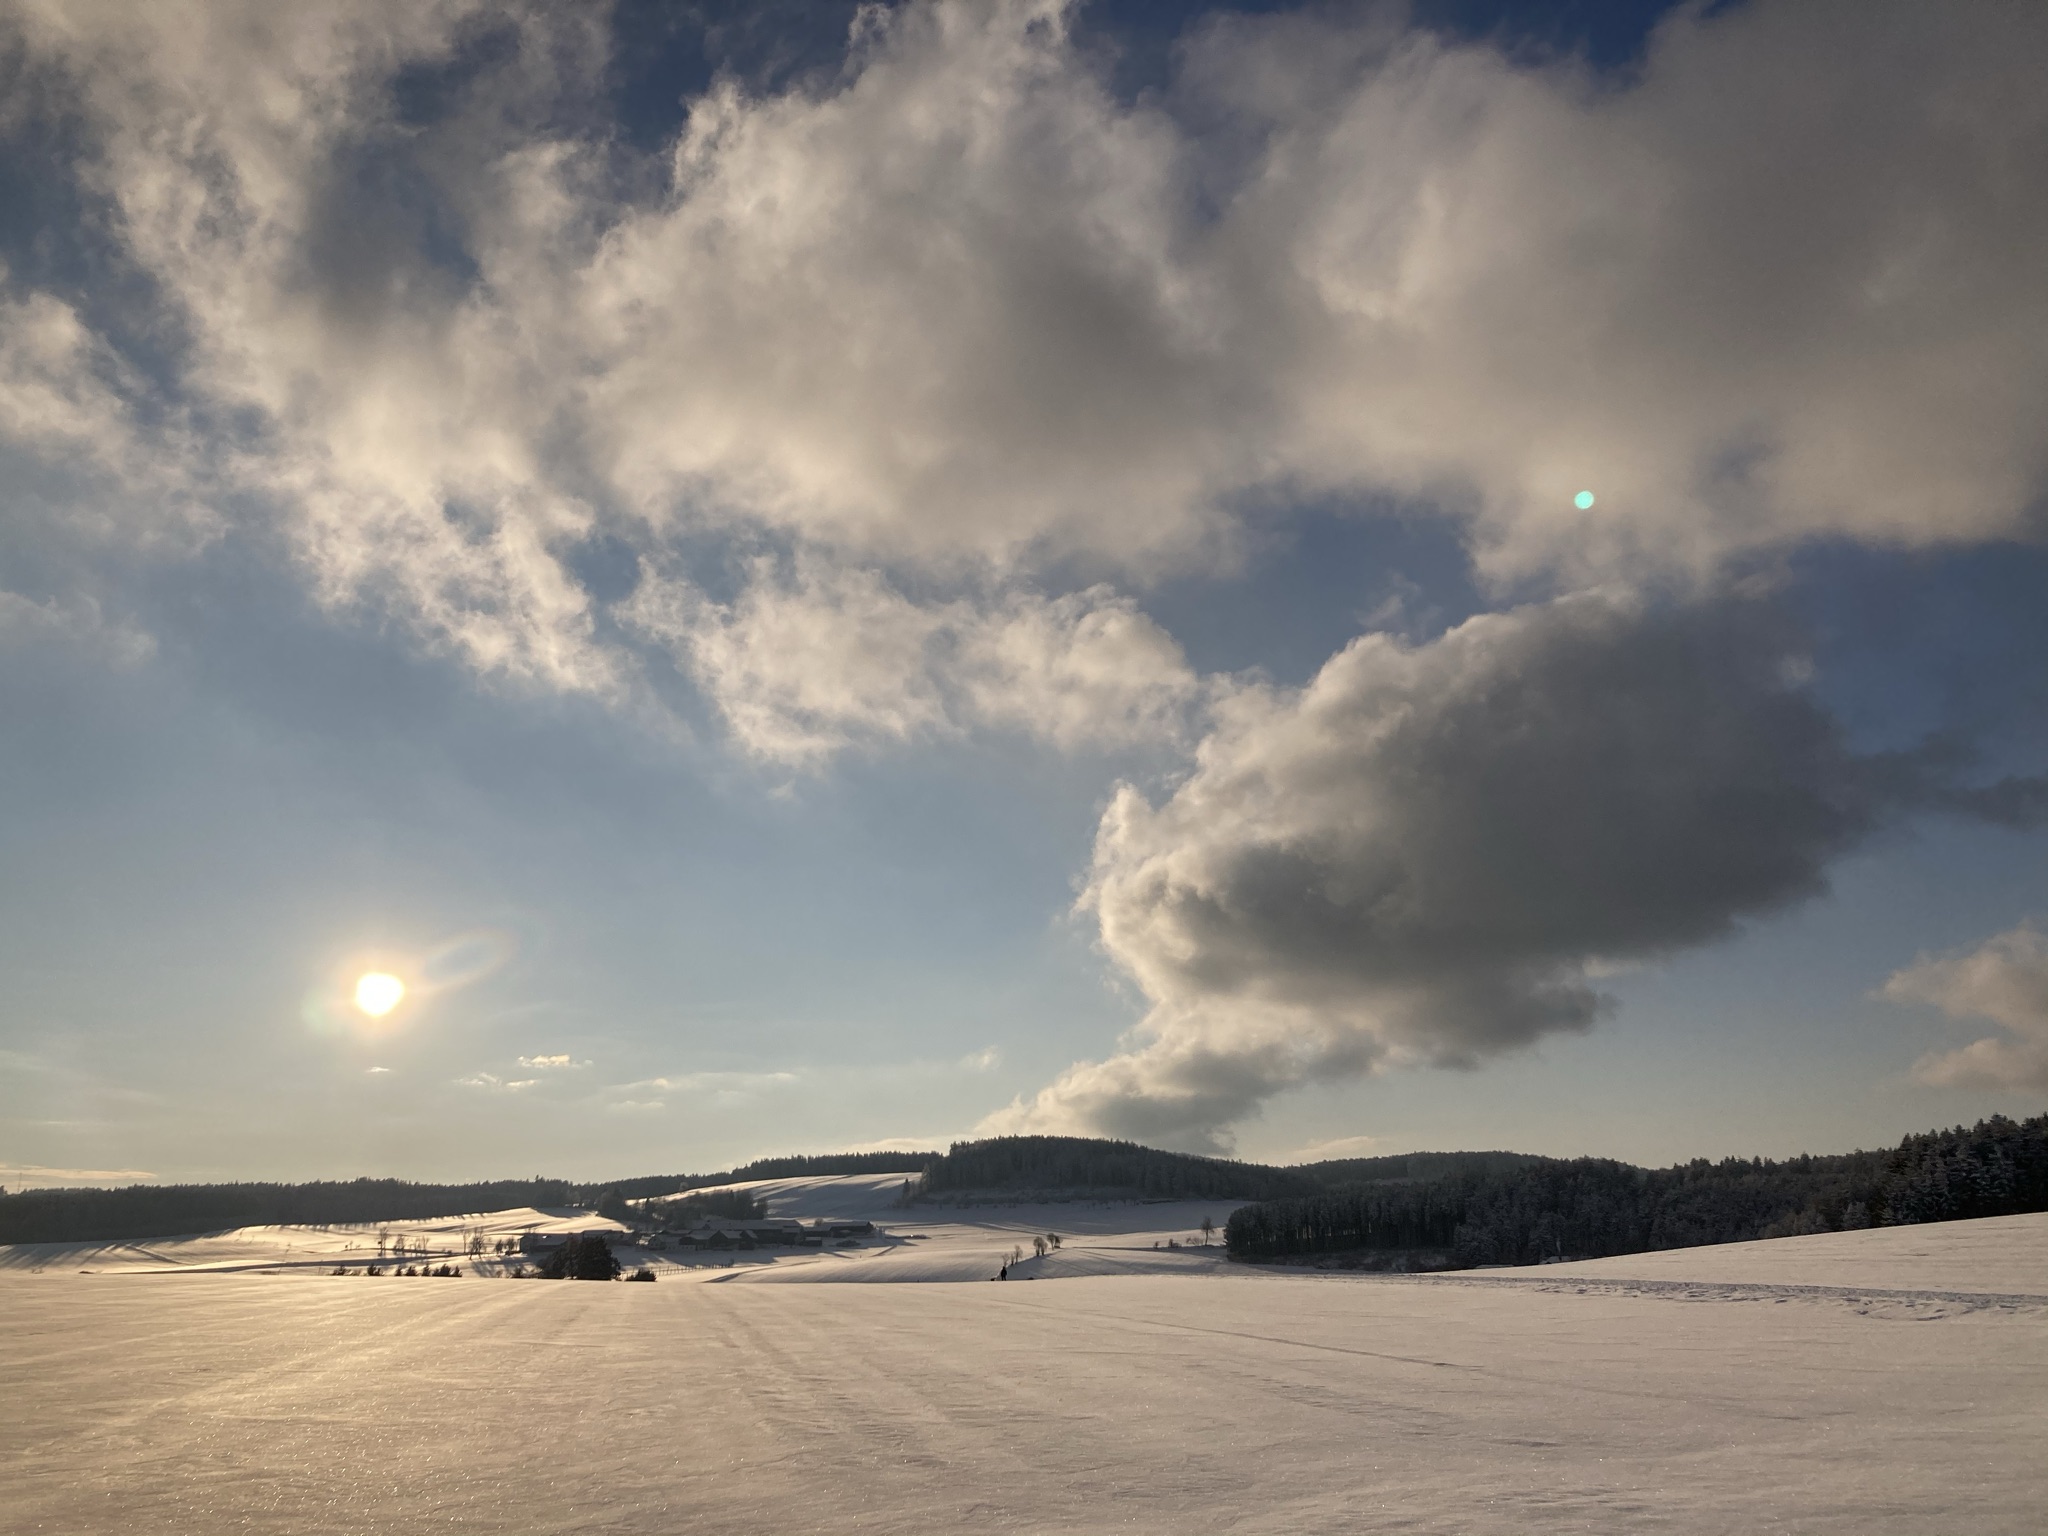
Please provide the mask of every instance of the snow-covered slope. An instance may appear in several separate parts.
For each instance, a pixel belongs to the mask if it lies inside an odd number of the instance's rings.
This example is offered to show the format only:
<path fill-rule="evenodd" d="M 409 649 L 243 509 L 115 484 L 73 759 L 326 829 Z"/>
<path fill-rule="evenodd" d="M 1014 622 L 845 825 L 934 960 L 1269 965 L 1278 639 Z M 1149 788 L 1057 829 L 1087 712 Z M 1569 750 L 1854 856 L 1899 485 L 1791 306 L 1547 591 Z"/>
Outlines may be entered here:
<path fill-rule="evenodd" d="M 1205 1216 L 1220 1228 L 1236 1202 L 1078 1202 L 958 1208 L 900 1202 L 902 1175 L 760 1181 L 737 1186 L 757 1193 L 772 1215 L 817 1219 L 865 1218 L 877 1223 L 877 1236 L 857 1246 L 795 1253 L 775 1250 L 674 1260 L 677 1268 L 718 1283 L 933 1282 L 989 1280 L 1006 1267 L 1014 1251 L 1026 1256 L 1011 1272 L 1014 1279 L 1074 1278 L 1089 1275 L 1209 1272 L 1224 1262 L 1220 1239 L 1204 1247 L 1199 1227 Z M 1035 1256 L 1033 1238 L 1059 1234 L 1060 1246 L 1042 1258 Z"/>
<path fill-rule="evenodd" d="M 417 1250 L 437 1261 L 473 1262 L 466 1253 L 472 1233 L 484 1236 L 486 1244 L 527 1232 L 622 1230 L 618 1224 L 578 1211 L 520 1208 L 502 1211 L 407 1222 L 322 1226 L 253 1226 L 212 1233 L 121 1242 L 0 1244 L 0 1272 L 33 1272 L 166 1274 L 183 1272 L 324 1269 L 339 1263 L 358 1265 L 380 1256 L 380 1243 L 403 1238 L 409 1252 Z"/>
<path fill-rule="evenodd" d="M 1870 1287 L 1879 1275 L 1884 1287 L 1933 1291 L 2048 1294 L 2048 1212 L 1979 1220 L 1835 1233 L 1659 1252 L 1487 1273 L 1494 1276 L 1738 1283 L 1775 1286 Z"/>
<path fill-rule="evenodd" d="M 1121 1273 L 1046 1285 L 573 1284 L 215 1271 L 168 1279 L 16 1269 L 0 1275 L 7 1343 L 0 1351 L 0 1532 L 112 1533 L 445 1531 L 462 1533 L 875 1531 L 880 1532 L 1601 1533 L 2035 1536 L 2042 1528 L 2041 1440 L 2048 1425 L 2048 1301 L 1873 1307 L 1865 1298 L 1934 1278 L 1948 1294 L 1971 1276 L 2003 1293 L 2038 1255 L 2039 1223 L 2005 1221 L 1859 1234 L 1777 1258 L 1710 1249 L 1660 1256 L 1651 1278 L 1539 1272 L 1414 1279 L 1256 1271 L 1176 1254 L 1201 1274 Z M 1829 1289 L 1743 1291 L 1826 1262 Z M 914 1264 L 934 1239 L 848 1265 Z M 1066 1252 L 1117 1254 L 1101 1231 Z"/>
<path fill-rule="evenodd" d="M 1125 1273 L 1180 1273 L 1212 1269 L 1224 1261 L 1220 1243 L 1203 1247 L 1199 1227 L 1205 1216 L 1221 1227 L 1232 1202 L 1125 1202 L 976 1207 L 962 1210 L 898 1204 L 903 1179 L 887 1175 L 759 1181 L 734 1187 L 754 1191 L 774 1216 L 872 1220 L 879 1230 L 858 1243 L 819 1250 L 766 1247 L 739 1253 L 644 1252 L 629 1256 L 671 1278 L 720 1282 L 975 1281 L 993 1278 L 1019 1250 L 1027 1257 L 1013 1272 L 1018 1279 Z M 0 1270 L 151 1274 L 214 1270 L 320 1270 L 377 1259 L 381 1242 L 396 1240 L 437 1263 L 454 1261 L 488 1278 L 510 1267 L 487 1253 L 491 1243 L 520 1234 L 619 1228 L 584 1212 L 521 1209 L 430 1220 L 329 1227 L 270 1226 L 136 1242 L 0 1245 Z M 1062 1247 L 1042 1260 L 1034 1255 L 1033 1237 L 1060 1233 Z M 467 1253 L 472 1235 L 483 1236 L 487 1252 L 480 1258 Z"/>

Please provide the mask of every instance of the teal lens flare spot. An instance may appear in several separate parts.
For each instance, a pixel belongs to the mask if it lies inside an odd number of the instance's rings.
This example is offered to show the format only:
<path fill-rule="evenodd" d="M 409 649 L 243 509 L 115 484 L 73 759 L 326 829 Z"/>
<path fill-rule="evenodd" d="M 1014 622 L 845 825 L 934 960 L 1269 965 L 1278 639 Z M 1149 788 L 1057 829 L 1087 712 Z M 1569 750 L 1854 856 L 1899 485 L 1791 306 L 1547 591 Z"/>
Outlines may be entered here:
<path fill-rule="evenodd" d="M 1579 491 L 1574 498 L 1575 505 L 1582 510 L 1590 509 L 1595 503 L 1596 498 L 1591 491 Z"/>

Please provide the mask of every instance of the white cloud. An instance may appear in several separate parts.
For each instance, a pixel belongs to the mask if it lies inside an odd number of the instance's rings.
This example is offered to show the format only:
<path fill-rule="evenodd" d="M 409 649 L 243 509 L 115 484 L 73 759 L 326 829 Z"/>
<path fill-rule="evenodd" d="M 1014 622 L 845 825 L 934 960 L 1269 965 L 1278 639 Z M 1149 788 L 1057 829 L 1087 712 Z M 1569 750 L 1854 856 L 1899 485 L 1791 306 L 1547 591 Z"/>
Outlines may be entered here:
<path fill-rule="evenodd" d="M 1176 741 L 1202 689 L 1177 644 L 1130 602 L 1103 586 L 1055 599 L 1017 591 L 981 604 L 964 599 L 920 604 L 902 595 L 873 570 L 841 568 L 805 557 L 786 578 L 771 560 L 756 561 L 744 591 L 730 604 L 711 603 L 687 582 L 649 577 L 619 613 L 626 623 L 669 647 L 718 705 L 735 740 L 758 758 L 792 764 L 812 763 L 853 745 L 896 744 L 980 728 L 1019 731 L 1069 751 L 1091 746 L 1126 747 Z"/>
<path fill-rule="evenodd" d="M 155 637 L 130 624 L 106 620 L 96 599 L 75 595 L 65 600 L 51 598 L 38 602 L 18 593 L 0 590 L 0 644 L 41 639 L 59 640 L 93 649 L 116 667 L 136 666 L 156 653 Z"/>
<path fill-rule="evenodd" d="M 868 15 L 856 67 L 840 87 L 757 99 L 726 85 L 696 103 L 675 153 L 672 195 L 619 221 L 584 274 L 578 298 L 603 369 L 590 390 L 600 452 L 620 489 L 656 516 L 687 494 L 829 543 L 911 557 L 1012 559 L 1035 541 L 1132 557 L 1198 544 L 1224 525 L 1209 492 L 1244 478 L 1245 433 L 1208 429 L 1253 407 L 1216 329 L 1228 312 L 1187 250 L 1192 188 L 1183 137 L 1157 110 L 1119 108 L 1064 41 L 1063 5 L 1040 0 L 915 6 Z"/>
<path fill-rule="evenodd" d="M 89 331 L 71 306 L 46 293 L 31 292 L 19 300 L 0 300 L 0 437 L 48 455 L 72 456 L 82 452 L 116 468 L 129 456 L 131 424 L 125 402 L 101 375 L 119 367 L 110 349 Z"/>
<path fill-rule="evenodd" d="M 4 16 L 36 67 L 67 83 L 95 144 L 82 178 L 109 206 L 108 227 L 170 306 L 162 323 L 190 337 L 179 355 L 179 396 L 217 421 L 206 472 L 219 489 L 276 508 L 324 602 L 385 604 L 481 671 L 563 688 L 616 691 L 621 663 L 591 644 L 588 602 L 558 556 L 590 527 L 590 513 L 544 470 L 540 450 L 555 392 L 535 384 L 538 361 L 521 339 L 522 321 L 452 275 L 425 244 L 432 221 L 468 227 L 480 253 L 527 212 L 534 132 L 513 102 L 538 115 L 558 92 L 555 62 L 598 64 L 602 39 L 568 12 L 540 22 L 527 8 L 382 0 L 327 7 L 176 3 L 145 7 L 15 0 Z M 408 198 L 377 174 L 406 155 L 407 130 L 393 116 L 391 77 L 405 64 L 448 60 L 472 24 L 512 26 L 528 43 L 485 77 L 464 113 L 408 171 L 420 176 Z"/>
<path fill-rule="evenodd" d="M 619 1086 L 617 1091 L 628 1092 L 651 1090 L 662 1092 L 708 1092 L 726 1096 L 743 1096 L 793 1085 L 800 1080 L 798 1074 L 785 1071 L 757 1072 L 701 1071 L 692 1073 L 650 1078 Z"/>
<path fill-rule="evenodd" d="M 31 1165 L 0 1164 L 0 1186 L 11 1190 L 74 1187 L 102 1187 L 155 1181 L 158 1176 L 150 1171 L 127 1169 L 85 1169 L 59 1168 Z"/>
<path fill-rule="evenodd" d="M 1176 641 L 1128 600 L 1100 586 L 1052 600 L 1032 594 L 1013 594 L 988 613 L 957 627 L 956 683 L 969 719 L 1038 736 L 1069 752 L 1087 746 L 1134 746 L 1178 741 L 1202 689 Z"/>
<path fill-rule="evenodd" d="M 1369 23 L 1225 20 L 1194 48 L 1174 116 L 1115 103 L 1062 37 L 1059 5 L 910 6 L 873 25 L 855 71 L 833 90 L 755 100 L 729 88 L 696 105 L 667 203 L 622 218 L 582 275 L 607 475 L 650 513 L 711 504 L 843 547 L 945 560 L 1088 552 L 1134 563 L 1228 545 L 1233 492 L 1277 483 L 1439 494 L 1468 509 L 1493 567 L 1601 573 L 1701 566 L 1726 552 L 1826 533 L 1917 543 L 2022 530 L 2048 478 L 2048 454 L 2032 426 L 2048 403 L 2048 367 L 2014 319 L 2048 320 L 2048 281 L 2028 255 L 2048 232 L 2048 196 L 2009 177 L 2048 121 L 2027 64 L 2048 41 L 2048 18 L 2012 10 L 1957 19 L 1915 5 L 1758 4 L 1666 25 L 1639 80 L 1623 88 Z"/>
<path fill-rule="evenodd" d="M 539 1079 L 506 1080 L 488 1072 L 480 1072 L 457 1080 L 460 1085 L 501 1092 L 520 1092 L 538 1085 Z"/>
<path fill-rule="evenodd" d="M 1598 975 L 1817 888 L 1827 858 L 1875 819 L 1871 789 L 1772 640 L 1715 629 L 1719 660 L 1690 652 L 1686 625 L 1595 597 L 1483 619 L 1430 646 L 1365 637 L 1301 692 L 1202 685 L 1173 639 L 1118 590 L 1189 564 L 1227 571 L 1253 521 L 1310 493 L 1395 493 L 1459 519 L 1488 573 L 1558 584 L 1700 578 L 1735 558 L 1817 537 L 1920 544 L 2038 534 L 2048 473 L 2048 190 L 2033 171 L 2047 127 L 2048 8 L 1787 0 L 1675 13 L 1626 80 L 1341 14 L 1219 19 L 1188 44 L 1172 88 L 1122 102 L 1068 36 L 1059 0 L 923 0 L 865 12 L 846 69 L 764 95 L 717 84 L 657 165 L 635 162 L 608 125 L 603 9 L 459 0 L 280 6 L 265 0 L 0 0 L 0 39 L 85 147 L 76 172 L 106 259 L 159 299 L 150 358 L 130 357 L 53 293 L 0 294 L 0 447 L 70 535 L 175 528 L 188 555 L 235 515 L 280 529 L 321 603 L 388 614 L 486 677 L 626 700 L 652 641 L 698 683 L 747 754 L 782 765 L 990 730 L 1073 750 L 1200 741 L 1192 776 L 1160 805 L 1126 788 L 1102 821 L 1087 907 L 1154 1007 L 1132 1051 L 1079 1069 L 1016 1118 L 1202 1139 L 1289 1083 L 1401 1061 L 1467 1062 L 1596 1017 Z M 0 629 L 147 639 L 81 599 L 5 596 Z M 601 606 L 576 563 L 601 538 L 643 573 L 629 600 Z M 400 72 L 451 66 L 439 114 L 401 112 Z M 729 602 L 707 598 L 712 562 L 767 548 Z M 753 1092 L 781 1074 L 693 1074 L 678 1091 Z M 1633 671 L 1613 639 L 1675 667 Z"/>
<path fill-rule="evenodd" d="M 859 740 L 902 742 L 949 725 L 944 704 L 931 673 L 928 653 L 944 623 L 943 615 L 902 599 L 873 572 L 804 569 L 792 585 L 778 584 L 765 566 L 732 605 L 713 604 L 688 583 L 646 579 L 623 614 L 636 628 L 673 648 L 679 664 L 697 677 L 741 747 L 764 760 L 799 763 L 820 759 Z"/>
<path fill-rule="evenodd" d="M 1448 49 L 1414 33 L 1394 41 L 1298 19 L 1222 23 L 1193 67 L 1266 130 L 1265 151 L 1231 205 L 1254 268 L 1289 283 L 1276 293 L 1274 386 L 1285 396 L 1289 463 L 1313 479 L 1470 495 L 1482 557 L 1500 573 L 1559 567 L 1585 575 L 1704 564 L 1727 552 L 1822 534 L 1914 543 L 1993 536 L 2034 526 L 2048 452 L 2023 426 L 2048 398 L 2048 367 L 2011 330 L 2013 315 L 2048 316 L 2048 283 L 2027 254 L 2048 230 L 2048 196 L 2010 179 L 2048 120 L 2027 65 L 2048 39 L 2048 15 L 2010 10 L 1957 15 L 1911 4 L 1755 3 L 1710 18 L 1680 10 L 1659 31 L 1639 78 L 1622 87 L 1571 68 L 1518 69 L 1487 48 Z M 1582 488 L 1598 494 L 1585 514 L 1571 500 Z"/>
<path fill-rule="evenodd" d="M 1225 18 L 1192 43 L 1173 90 L 1121 103 L 1074 46 L 1055 0 L 934 0 L 866 14 L 847 70 L 764 96 L 725 82 L 693 105 L 658 192 L 628 197 L 601 121 L 607 43 L 600 9 L 373 0 L 336 7 L 12 0 L 0 12 L 47 96 L 75 113 L 90 147 L 80 173 L 120 251 L 164 298 L 174 380 L 161 399 L 53 298 L 24 299 L 0 366 L 0 413 L 38 441 L 118 445 L 141 401 L 209 426 L 187 458 L 210 489 L 279 519 L 324 603 L 382 607 L 486 675 L 622 698 L 636 674 L 572 567 L 576 549 L 600 533 L 669 570 L 691 538 L 773 536 L 852 570 L 812 580 L 873 650 L 801 685 L 749 648 L 780 616 L 738 603 L 688 624 L 690 658 L 751 751 L 783 761 L 950 728 L 1017 725 L 1060 742 L 1160 728 L 1152 707 L 1115 691 L 1130 652 L 1170 644 L 1099 598 L 995 599 L 979 629 L 864 574 L 886 566 L 1006 593 L 1077 562 L 1140 580 L 1168 563 L 1228 559 L 1248 518 L 1306 488 L 1427 496 L 1466 521 L 1489 571 L 1587 577 L 1706 571 L 1728 555 L 1820 536 L 1927 544 L 2035 531 L 2047 469 L 2048 355 L 2028 340 L 2048 324 L 2048 197 L 2028 175 L 2048 116 L 2032 67 L 2048 43 L 2041 9 L 1766 1 L 1667 21 L 1637 77 L 1612 81 L 1373 21 Z M 441 117 L 402 120 L 391 84 L 401 69 L 465 60 Z M 910 663 L 942 635 L 985 670 L 925 678 Z M 494 27 L 515 46 L 473 51 Z"/>
<path fill-rule="evenodd" d="M 1880 994 L 1895 1003 L 1930 1005 L 1955 1020 L 1985 1018 L 2007 1030 L 2008 1038 L 1986 1037 L 1953 1051 L 1929 1054 L 1916 1064 L 1915 1075 L 1928 1084 L 1959 1087 L 2048 1089 L 2048 935 L 2024 922 L 1965 953 L 1922 959 L 1889 977 Z"/>
<path fill-rule="evenodd" d="M 1294 1164 L 1333 1160 L 1380 1156 L 1384 1138 L 1361 1134 L 1315 1142 L 1284 1155 L 1276 1160 L 1283 1164 Z"/>
<path fill-rule="evenodd" d="M 47 543 L 87 560 L 131 553 L 188 555 L 206 546 L 220 532 L 221 518 L 198 497 L 197 446 L 173 413 L 152 425 L 139 420 L 136 399 L 146 392 L 137 374 L 105 340 L 90 329 L 74 307 L 46 292 L 5 293 L 8 273 L 0 264 L 0 471 L 4 471 L 10 516 L 17 528 L 38 525 Z"/>
<path fill-rule="evenodd" d="M 587 1061 L 577 1062 L 567 1053 L 558 1054 L 531 1056 L 522 1056 L 518 1058 L 519 1065 L 529 1069 L 556 1069 L 588 1067 L 591 1063 Z"/>

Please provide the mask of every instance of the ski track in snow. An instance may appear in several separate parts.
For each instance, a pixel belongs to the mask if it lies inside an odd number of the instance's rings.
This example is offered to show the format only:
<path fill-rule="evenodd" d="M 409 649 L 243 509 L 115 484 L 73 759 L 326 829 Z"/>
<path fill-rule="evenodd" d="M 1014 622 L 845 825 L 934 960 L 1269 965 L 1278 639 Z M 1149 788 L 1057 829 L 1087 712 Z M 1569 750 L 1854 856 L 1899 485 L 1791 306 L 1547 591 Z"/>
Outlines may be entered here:
<path fill-rule="evenodd" d="M 1698 1283 L 1673 1280 L 1594 1280 L 1560 1281 L 1521 1277 L 1476 1277 L 1458 1274 L 1415 1278 L 1434 1283 L 1523 1286 L 1556 1294 L 1609 1294 L 1696 1301 L 1819 1301 L 1845 1303 L 1866 1312 L 1889 1306 L 1900 1316 L 1928 1319 L 1980 1310 L 2016 1311 L 2048 1309 L 2048 1294 L 1886 1289 L 1882 1288 L 1729 1282 Z"/>
<path fill-rule="evenodd" d="M 871 1214 L 892 1231 L 863 1248 L 670 1265 L 652 1287 L 321 1274 L 377 1230 L 276 1228 L 135 1243 L 1 1250 L 0 1533 L 663 1532 L 1607 1533 L 2040 1533 L 2048 1403 L 2048 1215 L 1803 1238 L 1505 1271 L 1392 1277 L 1228 1265 L 1217 1250 L 1152 1248 L 1228 1204 L 889 1209 L 881 1180 L 764 1185 L 779 1214 Z M 443 1246 L 473 1230 L 593 1224 L 565 1213 L 515 1212 L 389 1228 Z M 1047 1229 L 1066 1238 L 1058 1254 L 1019 1267 L 1063 1283 L 987 1285 L 992 1260 Z M 812 1285 L 852 1277 L 929 1283 Z"/>

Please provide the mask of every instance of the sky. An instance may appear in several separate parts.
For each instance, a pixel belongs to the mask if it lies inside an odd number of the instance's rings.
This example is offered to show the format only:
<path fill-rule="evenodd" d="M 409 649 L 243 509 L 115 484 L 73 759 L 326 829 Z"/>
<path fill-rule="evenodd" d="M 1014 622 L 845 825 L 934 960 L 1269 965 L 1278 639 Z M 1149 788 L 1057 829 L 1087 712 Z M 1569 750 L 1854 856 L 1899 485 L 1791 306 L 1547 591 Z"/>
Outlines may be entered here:
<path fill-rule="evenodd" d="M 1110 1136 L 1271 1161 L 1492 1146 L 1639 1161 L 1843 1150 L 2048 1101 L 2048 103 L 2048 10 L 1902 3 L 1249 5 L 1029 0 L 669 4 L 0 0 L 0 1097 L 0 1185 L 335 1176 L 608 1178 L 1020 1131 Z M 405 988 L 381 1016 L 356 1003 L 367 974 Z"/>

